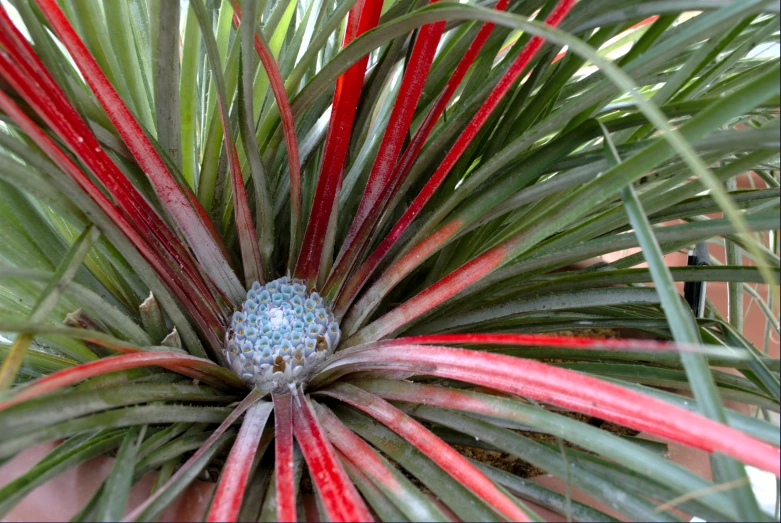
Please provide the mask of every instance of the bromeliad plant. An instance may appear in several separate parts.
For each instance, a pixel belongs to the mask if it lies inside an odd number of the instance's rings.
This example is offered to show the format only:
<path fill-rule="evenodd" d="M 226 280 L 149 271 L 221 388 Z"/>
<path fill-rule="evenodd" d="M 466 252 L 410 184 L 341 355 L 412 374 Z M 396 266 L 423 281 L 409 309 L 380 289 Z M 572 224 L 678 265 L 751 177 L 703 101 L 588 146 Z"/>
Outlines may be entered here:
<path fill-rule="evenodd" d="M 106 452 L 116 455 L 113 470 L 75 520 L 154 520 L 205 468 L 219 475 L 206 520 L 537 520 L 531 502 L 578 521 L 625 519 L 677 521 L 683 513 L 711 520 L 757 521 L 773 519 L 759 509 L 742 464 L 779 474 L 779 429 L 770 422 L 723 406 L 730 399 L 766 414 L 779 411 L 779 363 L 742 336 L 743 291 L 767 314 L 766 340 L 777 333 L 779 187 L 778 150 L 779 65 L 776 55 L 756 52 L 778 41 L 778 8 L 765 0 L 714 1 L 532 0 L 465 2 L 398 0 L 191 0 L 185 5 L 173 0 L 4 0 L 0 12 L 0 201 L 3 265 L 0 269 L 0 329 L 14 341 L 0 345 L 0 455 L 4 460 L 35 444 L 63 439 L 48 456 L 0 489 L 0 514 L 60 472 Z M 712 481 L 668 460 L 663 443 L 604 429 L 618 425 L 712 453 Z M 566 481 L 567 491 L 559 494 L 485 462 L 485 450 L 504 452 Z M 726 245 L 726 262 L 667 268 L 663 255 L 706 243 Z M 728 321 L 697 289 L 712 281 L 729 282 Z M 152 470 L 159 475 L 146 501 L 127 512 L 131 485 Z M 737 190 L 735 178 L 752 170 L 759 185 Z M 593 506 L 571 500 L 570 484 L 600 504 Z M 611 263 L 593 260 L 606 253 L 625 253 Z M 688 302 L 676 292 L 675 282 L 686 282 Z M 595 328 L 603 337 L 579 337 Z"/>

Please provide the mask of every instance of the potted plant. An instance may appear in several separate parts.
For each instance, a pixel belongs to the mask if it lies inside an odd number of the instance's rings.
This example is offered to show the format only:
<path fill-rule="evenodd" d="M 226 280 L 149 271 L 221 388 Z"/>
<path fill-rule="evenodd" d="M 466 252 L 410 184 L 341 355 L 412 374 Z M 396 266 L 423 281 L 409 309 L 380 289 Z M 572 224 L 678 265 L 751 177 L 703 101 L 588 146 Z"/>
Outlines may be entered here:
<path fill-rule="evenodd" d="M 11 510 L 24 498 L 52 508 L 45 518 L 84 520 L 523 520 L 676 520 L 696 516 L 711 521 L 773 520 L 757 505 L 744 464 L 779 475 L 779 399 L 778 320 L 778 54 L 758 52 L 778 39 L 778 12 L 767 2 L 508 0 L 464 3 L 404 0 L 188 0 L 13 0 L 0 6 L 0 229 L 3 233 L 0 314 L 0 454 L 10 472 L 0 490 L 0 515 L 16 519 L 41 517 Z M 705 450 L 712 473 L 691 470 L 670 457 L 681 447 L 690 458 Z M 746 302 L 764 315 L 760 332 L 746 332 L 742 317 Z M 713 304 L 705 284 L 720 282 L 730 287 L 726 310 Z M 673 266 L 664 257 L 696 246 L 688 264 Z M 707 242 L 725 247 L 725 259 L 709 258 Z M 559 480 L 556 485 L 530 479 L 542 471 Z M 748 172 L 752 186 L 738 189 L 736 179 Z"/>

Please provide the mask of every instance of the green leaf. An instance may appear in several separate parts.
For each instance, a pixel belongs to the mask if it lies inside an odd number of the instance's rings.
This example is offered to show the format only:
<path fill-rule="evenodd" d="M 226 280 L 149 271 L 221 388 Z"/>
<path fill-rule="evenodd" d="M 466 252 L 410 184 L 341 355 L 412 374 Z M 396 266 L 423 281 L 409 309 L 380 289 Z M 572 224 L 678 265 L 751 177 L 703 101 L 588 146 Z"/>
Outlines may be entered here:
<path fill-rule="evenodd" d="M 41 295 L 30 315 L 30 322 L 39 322 L 45 319 L 56 305 L 66 288 L 74 277 L 87 253 L 101 233 L 95 228 L 91 226 L 85 229 L 77 241 L 73 244 Z M 20 334 L 15 341 L 10 353 L 6 356 L 0 369 L 0 391 L 10 388 L 22 363 L 24 356 L 32 341 L 33 336 L 26 332 Z"/>
<path fill-rule="evenodd" d="M 135 468 L 138 449 L 144 438 L 147 429 L 146 425 L 140 426 L 136 425 L 130 428 L 126 433 L 115 459 L 113 467 L 104 485 L 95 513 L 95 518 L 99 521 L 117 521 L 124 515 Z"/>
<path fill-rule="evenodd" d="M 109 430 L 100 431 L 85 440 L 77 437 L 79 444 L 71 446 L 65 451 L 60 451 L 56 448 L 27 472 L 5 485 L 0 491 L 0 516 L 5 516 L 13 507 L 18 502 L 38 486 L 62 472 L 113 449 L 119 446 L 125 437 L 126 430 Z"/>
<path fill-rule="evenodd" d="M 677 292 L 669 269 L 643 209 L 632 186 L 628 185 L 621 189 L 620 193 L 653 278 L 661 303 L 675 340 L 684 343 L 696 343 L 700 341 L 690 310 L 685 310 L 683 300 Z M 729 492 L 729 496 L 737 508 L 739 517 L 748 520 L 765 520 L 764 514 L 760 510 L 744 468 L 740 463 L 730 458 L 716 455 L 711 460 L 714 470 L 714 476 L 719 483 L 734 482 L 740 485 Z M 695 398 L 700 402 L 703 414 L 722 423 L 726 423 L 726 418 L 716 385 L 706 360 L 700 355 L 689 353 L 681 353 L 681 359 L 690 382 Z M 620 166 L 621 160 L 612 143 L 609 135 L 605 130 L 605 144 L 611 147 L 613 159 Z M 735 206 L 730 199 L 730 209 Z"/>

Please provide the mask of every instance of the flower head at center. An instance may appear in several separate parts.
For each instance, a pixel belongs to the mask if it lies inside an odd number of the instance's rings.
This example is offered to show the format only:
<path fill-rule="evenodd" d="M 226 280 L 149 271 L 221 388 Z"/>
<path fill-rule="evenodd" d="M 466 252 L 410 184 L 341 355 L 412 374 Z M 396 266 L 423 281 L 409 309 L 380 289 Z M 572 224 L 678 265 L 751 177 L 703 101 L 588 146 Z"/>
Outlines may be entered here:
<path fill-rule="evenodd" d="M 308 293 L 303 282 L 283 277 L 263 285 L 255 281 L 247 294 L 247 298 L 233 315 L 230 327 L 227 332 L 224 353 L 227 364 L 248 385 L 264 391 L 280 390 L 302 384 L 309 380 L 315 367 L 334 351 L 340 339 L 340 329 L 323 298 L 315 292 Z"/>

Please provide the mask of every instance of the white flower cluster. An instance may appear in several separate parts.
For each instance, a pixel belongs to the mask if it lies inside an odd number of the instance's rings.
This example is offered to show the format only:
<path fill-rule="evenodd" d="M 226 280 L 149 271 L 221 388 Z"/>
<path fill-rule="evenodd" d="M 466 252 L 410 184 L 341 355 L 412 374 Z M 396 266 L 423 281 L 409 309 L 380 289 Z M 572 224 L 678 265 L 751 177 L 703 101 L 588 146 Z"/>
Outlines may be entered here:
<path fill-rule="evenodd" d="M 340 329 L 323 300 L 315 291 L 309 295 L 303 282 L 284 277 L 263 285 L 255 281 L 240 309 L 234 313 L 231 325 L 226 335 L 225 355 L 230 368 L 248 385 L 264 391 L 280 390 L 284 387 L 293 387 L 308 381 L 314 368 L 334 351 L 339 341 Z"/>

